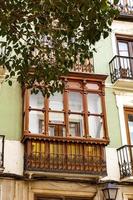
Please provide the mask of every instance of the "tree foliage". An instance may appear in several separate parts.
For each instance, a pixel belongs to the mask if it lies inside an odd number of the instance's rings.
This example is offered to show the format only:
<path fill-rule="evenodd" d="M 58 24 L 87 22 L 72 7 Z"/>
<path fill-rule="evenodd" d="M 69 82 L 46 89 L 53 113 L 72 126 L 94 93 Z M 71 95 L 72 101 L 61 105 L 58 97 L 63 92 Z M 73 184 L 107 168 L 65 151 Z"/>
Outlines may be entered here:
<path fill-rule="evenodd" d="M 43 89 L 43 93 L 48 95 L 53 92 L 61 90 L 63 84 L 59 80 L 59 76 L 66 74 L 73 66 L 76 63 L 78 54 L 81 63 L 84 63 L 85 59 L 91 56 L 95 43 L 100 40 L 102 35 L 105 39 L 111 30 L 110 27 L 114 18 L 119 12 L 106 0 L 1 0 L 0 7 L 0 65 L 6 68 L 9 73 L 6 77 L 6 79 L 10 85 L 13 84 L 11 80 L 13 76 L 16 76 L 18 83 L 25 84 L 30 88 L 36 83 L 46 85 Z"/>

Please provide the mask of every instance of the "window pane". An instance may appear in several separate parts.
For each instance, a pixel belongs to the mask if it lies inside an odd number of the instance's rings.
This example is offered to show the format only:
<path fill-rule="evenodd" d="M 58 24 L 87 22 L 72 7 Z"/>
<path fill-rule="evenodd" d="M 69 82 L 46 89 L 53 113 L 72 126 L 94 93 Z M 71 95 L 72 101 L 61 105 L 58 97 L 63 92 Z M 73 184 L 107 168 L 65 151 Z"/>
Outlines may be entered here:
<path fill-rule="evenodd" d="M 100 89 L 99 88 L 98 84 L 91 83 L 87 83 L 86 85 L 87 89 L 96 90 Z"/>
<path fill-rule="evenodd" d="M 118 42 L 119 51 L 119 55 L 122 56 L 129 56 L 128 47 L 128 43 L 124 42 Z"/>
<path fill-rule="evenodd" d="M 30 101 L 29 99 L 30 102 L 29 103 L 31 107 L 31 108 L 35 108 L 40 109 L 44 108 L 44 98 L 41 92 L 39 90 L 38 94 L 31 94 L 30 92 Z"/>
<path fill-rule="evenodd" d="M 98 116 L 99 117 L 95 116 L 89 116 L 88 122 L 89 120 L 88 124 L 89 122 L 89 135 L 94 138 L 103 138 L 104 134 L 103 127 L 103 122 L 102 118 Z"/>
<path fill-rule="evenodd" d="M 29 131 L 32 133 L 40 133 L 44 132 L 44 114 L 40 111 L 30 111 L 29 114 Z"/>
<path fill-rule="evenodd" d="M 77 137 L 82 137 L 84 134 L 84 130 L 83 117 L 81 115 L 71 114 L 69 116 L 69 132 L 72 137 L 79 136 Z"/>
<path fill-rule="evenodd" d="M 60 93 L 55 93 L 53 97 L 53 95 L 50 96 L 49 101 L 49 108 L 52 110 L 62 111 L 63 109 L 63 95 Z"/>
<path fill-rule="evenodd" d="M 97 114 L 101 114 L 102 112 L 101 103 L 101 99 L 99 95 L 97 94 L 93 94 L 89 93 L 87 96 L 88 106 L 88 110 L 90 113 Z"/>
<path fill-rule="evenodd" d="M 81 93 L 77 92 L 69 92 L 69 109 L 73 112 L 82 112 L 83 109 L 82 104 L 82 97 Z"/>
<path fill-rule="evenodd" d="M 64 122 L 64 114 L 62 113 L 49 112 L 49 120 L 52 124 L 53 123 L 59 124 Z"/>
<path fill-rule="evenodd" d="M 65 127 L 63 125 L 57 124 L 53 124 L 55 125 L 49 125 L 49 136 L 60 136 L 65 137 Z"/>

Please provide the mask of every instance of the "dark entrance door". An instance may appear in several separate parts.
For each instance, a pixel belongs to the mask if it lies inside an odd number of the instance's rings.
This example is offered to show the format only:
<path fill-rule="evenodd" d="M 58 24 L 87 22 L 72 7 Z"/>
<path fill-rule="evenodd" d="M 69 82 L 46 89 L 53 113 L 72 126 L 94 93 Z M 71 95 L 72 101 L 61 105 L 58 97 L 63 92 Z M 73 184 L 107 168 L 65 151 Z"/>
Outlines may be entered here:
<path fill-rule="evenodd" d="M 92 199 L 85 198 L 71 197 L 58 197 L 60 198 L 54 197 L 47 197 L 39 196 L 37 197 L 36 195 L 35 200 L 90 200 Z"/>

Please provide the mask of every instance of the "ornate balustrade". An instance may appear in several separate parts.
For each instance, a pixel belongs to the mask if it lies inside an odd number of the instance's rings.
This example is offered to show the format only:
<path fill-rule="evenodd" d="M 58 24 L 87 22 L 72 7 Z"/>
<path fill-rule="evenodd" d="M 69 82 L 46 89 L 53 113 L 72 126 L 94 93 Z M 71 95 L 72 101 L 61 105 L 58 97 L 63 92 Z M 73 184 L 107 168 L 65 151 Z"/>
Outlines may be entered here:
<path fill-rule="evenodd" d="M 117 148 L 118 160 L 119 165 L 120 173 L 121 178 L 130 177 L 128 176 L 133 176 L 133 145 L 127 145 L 123 146 L 118 149 Z"/>
<path fill-rule="evenodd" d="M 73 68 L 74 69 L 71 69 L 72 72 L 76 72 L 89 73 L 94 73 L 94 64 L 93 57 L 88 60 L 88 58 L 85 63 L 83 64 L 85 65 L 83 65 L 79 63 L 75 64 Z"/>
<path fill-rule="evenodd" d="M 127 79 L 133 79 L 133 57 L 120 56 L 116 55 L 117 56 L 114 56 L 112 60 L 111 60 L 109 64 L 110 68 L 110 72 L 111 78 L 112 83 L 113 83 L 118 79 L 122 78 Z"/>
<path fill-rule="evenodd" d="M 119 4 L 118 2 L 117 6 L 119 10 L 121 15 L 132 15 L 133 17 L 133 1 L 131 0 L 119 0 Z"/>
<path fill-rule="evenodd" d="M 56 138 L 51 139 L 53 138 L 44 137 L 46 138 L 28 138 L 24 141 L 25 149 L 25 154 L 24 165 L 25 171 L 35 171 L 52 172 L 71 173 L 97 175 L 105 175 L 106 173 L 105 147 L 105 145 L 103 144 L 91 144 L 87 142 L 72 140 L 74 141 L 63 140 Z"/>

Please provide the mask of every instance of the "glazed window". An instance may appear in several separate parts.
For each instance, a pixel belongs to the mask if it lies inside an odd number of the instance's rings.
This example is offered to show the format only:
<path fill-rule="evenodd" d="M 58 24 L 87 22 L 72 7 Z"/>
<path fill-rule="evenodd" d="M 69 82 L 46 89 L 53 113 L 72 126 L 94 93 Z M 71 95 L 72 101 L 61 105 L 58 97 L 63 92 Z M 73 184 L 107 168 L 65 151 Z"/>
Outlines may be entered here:
<path fill-rule="evenodd" d="M 124 110 L 125 120 L 126 130 L 127 136 L 127 140 L 129 145 L 133 145 L 133 108 L 127 107 L 125 107 Z"/>
<path fill-rule="evenodd" d="M 44 99 L 40 91 L 36 96 L 35 94 L 31 94 L 30 90 L 29 93 L 30 91 L 29 100 L 29 131 L 33 133 L 37 133 L 44 132 L 44 122 L 43 124 L 44 120 Z"/>
<path fill-rule="evenodd" d="M 25 107 L 24 128 L 24 132 L 32 134 L 43 134 L 50 137 L 65 137 L 92 138 L 96 138 L 101 139 L 106 137 L 105 133 L 106 131 L 105 107 L 103 91 L 102 88 L 103 86 L 97 83 L 86 81 L 83 85 L 83 81 L 73 81 L 71 80 L 66 83 L 66 86 L 63 94 L 59 93 L 55 93 L 54 95 L 47 99 L 43 97 L 40 91 L 37 95 L 32 94 L 30 90 L 25 91 Z"/>
<path fill-rule="evenodd" d="M 132 61 L 133 53 L 133 39 L 132 37 L 124 36 L 119 35 L 118 37 L 117 35 L 117 42 L 118 50 L 119 60 L 120 68 L 125 69 L 126 69 L 128 73 L 133 73 L 133 59 Z"/>
<path fill-rule="evenodd" d="M 127 40 L 123 38 L 124 39 L 119 39 L 118 37 L 117 41 L 118 45 L 118 54 L 121 56 L 128 56 L 126 57 L 131 56 L 132 58 L 133 52 L 133 41 L 129 39 L 127 39 Z"/>

